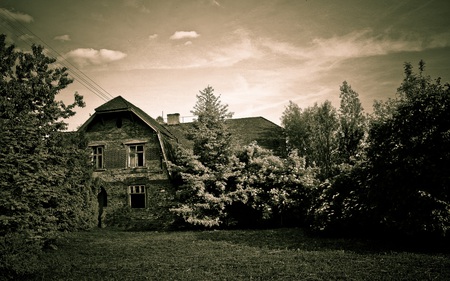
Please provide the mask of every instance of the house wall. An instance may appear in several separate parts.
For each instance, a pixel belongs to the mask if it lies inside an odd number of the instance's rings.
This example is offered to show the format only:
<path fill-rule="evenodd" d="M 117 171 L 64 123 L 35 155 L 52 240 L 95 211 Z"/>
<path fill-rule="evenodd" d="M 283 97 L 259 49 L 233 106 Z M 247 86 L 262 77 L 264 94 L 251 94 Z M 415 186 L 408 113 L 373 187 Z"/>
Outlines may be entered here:
<path fill-rule="evenodd" d="M 150 228 L 160 220 L 165 202 L 166 192 L 171 186 L 167 172 L 164 167 L 162 154 L 157 134 L 140 119 L 130 112 L 98 114 L 86 130 L 86 135 L 90 146 L 103 146 L 104 167 L 94 171 L 94 177 L 100 178 L 105 184 L 105 188 L 108 195 L 108 205 L 104 209 L 105 214 L 102 225 L 116 225 L 131 228 Z M 128 153 L 126 144 L 130 142 L 134 143 L 145 142 L 145 167 L 127 168 Z M 137 209 L 130 206 L 129 186 L 145 185 L 146 207 Z"/>

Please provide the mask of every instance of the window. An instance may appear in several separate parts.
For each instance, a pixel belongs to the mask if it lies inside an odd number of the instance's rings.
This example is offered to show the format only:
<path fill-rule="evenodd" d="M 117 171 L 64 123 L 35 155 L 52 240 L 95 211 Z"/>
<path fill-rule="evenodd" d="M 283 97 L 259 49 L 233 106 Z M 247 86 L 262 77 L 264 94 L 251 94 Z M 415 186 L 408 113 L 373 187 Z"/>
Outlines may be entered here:
<path fill-rule="evenodd" d="M 92 149 L 92 161 L 95 169 L 103 169 L 104 167 L 104 147 L 102 146 L 93 146 Z"/>
<path fill-rule="evenodd" d="M 128 148 L 128 167 L 144 167 L 144 161 L 145 157 L 144 152 L 144 145 L 140 144 L 142 145 L 129 145 Z"/>
<path fill-rule="evenodd" d="M 146 189 L 144 185 L 135 185 L 133 186 L 129 186 L 128 190 L 129 198 L 129 203 L 132 209 L 133 208 L 145 208 L 146 206 Z"/>

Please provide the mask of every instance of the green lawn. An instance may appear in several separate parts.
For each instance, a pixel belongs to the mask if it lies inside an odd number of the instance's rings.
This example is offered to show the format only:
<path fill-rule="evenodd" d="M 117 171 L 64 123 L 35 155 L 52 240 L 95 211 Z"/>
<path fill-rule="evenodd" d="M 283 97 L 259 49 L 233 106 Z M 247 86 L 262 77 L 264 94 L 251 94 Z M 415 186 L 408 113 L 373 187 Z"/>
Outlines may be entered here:
<path fill-rule="evenodd" d="M 42 268 L 37 280 L 450 280 L 450 256 L 448 250 L 442 249 L 427 250 L 417 248 L 413 249 L 400 246 L 387 246 L 379 242 L 349 239 L 332 239 L 307 237 L 301 229 L 207 231 L 167 232 L 129 232 L 111 229 L 97 229 L 87 232 L 72 233 L 58 243 L 58 249 L 46 252 L 40 260 Z"/>

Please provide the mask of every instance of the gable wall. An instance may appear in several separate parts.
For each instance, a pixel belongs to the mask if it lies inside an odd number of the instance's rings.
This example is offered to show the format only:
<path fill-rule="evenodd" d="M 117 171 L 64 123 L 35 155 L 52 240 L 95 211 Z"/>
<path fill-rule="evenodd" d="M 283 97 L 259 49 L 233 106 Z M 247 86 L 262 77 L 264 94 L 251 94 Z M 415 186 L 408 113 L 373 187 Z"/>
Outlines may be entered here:
<path fill-rule="evenodd" d="M 94 177 L 100 178 L 106 184 L 105 188 L 108 194 L 108 205 L 105 209 L 106 216 L 102 226 L 110 224 L 132 227 L 136 227 L 144 222 L 151 223 L 160 212 L 166 190 L 171 187 L 167 172 L 164 168 L 160 145 L 157 134 L 141 120 L 130 112 L 98 114 L 85 130 L 90 145 L 104 145 L 104 169 L 94 171 Z M 127 142 L 138 142 L 145 141 L 145 167 L 127 168 Z M 146 198 L 147 204 L 145 209 L 132 209 L 129 202 L 128 187 L 134 185 L 146 185 Z"/>

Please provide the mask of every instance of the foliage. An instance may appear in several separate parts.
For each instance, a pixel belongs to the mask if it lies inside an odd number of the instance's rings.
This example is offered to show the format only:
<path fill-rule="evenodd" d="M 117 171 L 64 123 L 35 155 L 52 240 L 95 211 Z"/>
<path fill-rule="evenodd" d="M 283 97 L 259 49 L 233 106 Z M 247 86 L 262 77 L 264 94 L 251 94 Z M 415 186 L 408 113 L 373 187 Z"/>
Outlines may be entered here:
<path fill-rule="evenodd" d="M 366 162 L 359 162 L 353 165 L 344 163 L 338 166 L 336 176 L 314 187 L 311 193 L 312 201 L 307 214 L 307 218 L 309 230 L 316 233 L 339 235 L 365 235 L 369 234 L 371 230 L 370 219 L 370 211 L 368 208 L 367 196 L 366 175 Z"/>
<path fill-rule="evenodd" d="M 225 124 L 225 120 L 232 117 L 232 113 L 228 111 L 228 106 L 221 104 L 220 97 L 215 95 L 213 87 L 209 86 L 197 94 L 197 101 L 192 112 L 197 118 L 193 124 L 194 130 L 190 133 L 194 143 L 193 153 L 199 157 L 199 161 L 204 165 L 214 171 L 219 171 L 229 164 L 229 160 L 232 153 L 232 137 Z"/>
<path fill-rule="evenodd" d="M 262 224 L 265 222 L 278 226 L 288 224 L 299 225 L 304 218 L 304 215 L 308 205 L 309 195 L 311 188 L 316 184 L 315 173 L 315 169 L 311 168 L 306 168 L 304 158 L 297 155 L 295 150 L 288 157 L 284 159 L 274 155 L 272 151 L 259 147 L 255 142 L 238 151 L 237 156 L 242 166 L 238 182 L 241 184 L 241 193 L 243 196 L 243 200 L 238 201 L 238 206 L 243 204 L 247 207 L 238 214 L 234 215 L 235 221 L 245 220 L 239 225 L 248 225 Z M 246 217 L 246 213 L 252 215 L 252 217 Z"/>
<path fill-rule="evenodd" d="M 62 231 L 70 231 L 91 226 L 93 222 L 92 192 L 89 187 L 90 173 L 89 158 L 84 137 L 76 134 L 62 133 L 66 126 L 63 120 L 75 114 L 73 110 L 76 106 L 85 106 L 82 97 L 75 93 L 75 103 L 68 105 L 55 100 L 56 95 L 72 81 L 68 78 L 67 69 L 54 66 L 56 60 L 45 56 L 43 48 L 39 46 L 32 46 L 32 52 L 16 51 L 14 47 L 5 45 L 5 36 L 0 36 L 0 198 L 0 236 L 16 233 L 33 240 L 41 240 L 48 244 Z"/>
<path fill-rule="evenodd" d="M 235 169 L 235 158 L 233 154 L 232 138 L 225 124 L 225 120 L 233 115 L 228 112 L 227 106 L 220 103 L 220 96 L 215 95 L 212 87 L 208 86 L 197 96 L 197 102 L 192 113 L 197 116 L 191 135 L 194 144 L 193 153 L 180 147 L 175 154 L 175 160 L 171 167 L 178 186 L 174 199 L 180 204 L 171 210 L 182 216 L 185 221 L 191 224 L 209 227 L 216 226 L 222 223 L 225 216 L 225 206 L 232 201 L 230 193 L 237 187 L 233 182 L 236 176 Z"/>
<path fill-rule="evenodd" d="M 302 110 L 299 106 L 291 101 L 289 103 L 282 115 L 281 123 L 284 128 L 287 139 L 288 145 L 288 150 L 296 150 L 302 155 L 306 157 L 311 154 L 310 147 L 310 137 L 311 133 L 309 127 L 310 123 L 308 114 Z"/>
<path fill-rule="evenodd" d="M 419 64 L 419 73 L 415 74 L 410 63 L 405 64 L 405 77 L 399 89 L 397 98 L 384 103 L 378 103 L 375 115 L 370 125 L 368 156 L 371 165 L 370 178 L 370 202 L 378 220 L 388 229 L 410 234 L 435 234 L 446 237 L 450 228 L 450 122 L 450 84 L 441 84 L 440 79 L 433 80 L 428 76 L 424 76 L 424 64 L 421 60 Z"/>
<path fill-rule="evenodd" d="M 338 120 L 336 110 L 329 101 L 326 101 L 319 106 L 317 102 L 313 107 L 309 107 L 302 111 L 298 106 L 291 102 L 284 112 L 282 118 L 282 124 L 285 128 L 288 143 L 291 150 L 296 149 L 301 157 L 303 155 L 306 159 L 307 166 L 311 167 L 318 166 L 321 178 L 325 179 L 332 175 L 332 169 L 336 161 L 337 139 Z"/>
<path fill-rule="evenodd" d="M 338 138 L 338 152 L 340 162 L 347 163 L 351 163 L 355 161 L 357 157 L 361 157 L 361 146 L 366 130 L 365 123 L 365 117 L 363 113 L 363 109 L 357 93 L 351 87 L 345 80 L 340 88 L 340 96 L 339 121 Z"/>

